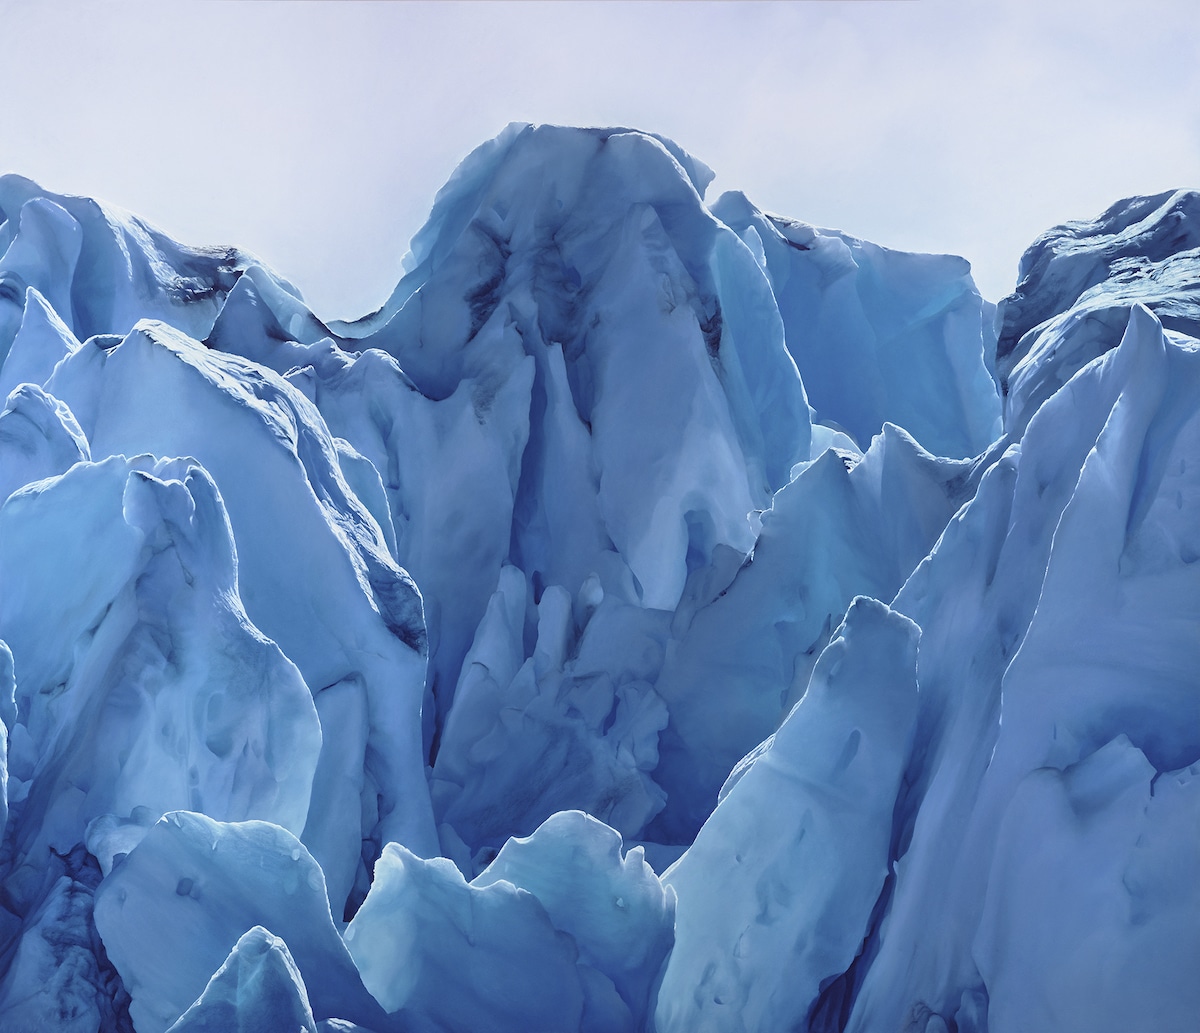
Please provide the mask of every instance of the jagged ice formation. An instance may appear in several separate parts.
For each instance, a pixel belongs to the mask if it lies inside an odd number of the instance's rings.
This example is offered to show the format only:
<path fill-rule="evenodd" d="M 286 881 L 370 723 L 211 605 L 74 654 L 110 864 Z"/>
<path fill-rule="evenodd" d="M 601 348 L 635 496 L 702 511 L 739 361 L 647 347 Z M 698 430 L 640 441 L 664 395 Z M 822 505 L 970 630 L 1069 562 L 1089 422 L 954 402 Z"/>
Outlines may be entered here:
<path fill-rule="evenodd" d="M 1016 290 L 996 308 L 979 297 L 964 259 L 901 253 L 760 211 L 739 192 L 704 201 L 711 172 L 668 140 L 638 131 L 511 126 L 460 164 L 412 244 L 404 277 L 379 311 L 354 322 L 322 322 L 294 287 L 245 252 L 183 247 L 124 211 L 0 177 L 0 1031 L 369 1033 L 1010 1032 L 1033 1030 L 1192 1033 L 1200 1007 L 1200 199 L 1190 191 L 1121 201 L 1095 220 L 1051 229 L 1025 253 Z"/>

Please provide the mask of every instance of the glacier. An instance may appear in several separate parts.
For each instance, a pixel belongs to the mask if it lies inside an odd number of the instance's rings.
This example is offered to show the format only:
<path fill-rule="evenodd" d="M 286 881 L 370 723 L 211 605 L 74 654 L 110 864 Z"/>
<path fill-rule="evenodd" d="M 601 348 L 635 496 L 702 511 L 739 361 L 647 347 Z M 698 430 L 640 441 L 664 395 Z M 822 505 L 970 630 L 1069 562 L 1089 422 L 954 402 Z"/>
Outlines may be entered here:
<path fill-rule="evenodd" d="M 427 1033 L 967 1033 L 1195 1031 L 1200 1011 L 1200 222 L 1200 193 L 1184 190 L 1119 201 L 1095 219 L 1051 228 L 1024 253 L 1013 293 L 993 305 L 978 294 L 964 258 L 904 253 L 761 210 L 735 190 L 706 201 L 712 171 L 670 140 L 639 130 L 512 125 L 464 159 L 437 197 L 389 299 L 361 320 L 321 320 L 296 287 L 244 250 L 188 247 L 106 202 L 52 193 L 17 175 L 0 176 L 0 1025 L 1 1033 Z"/>

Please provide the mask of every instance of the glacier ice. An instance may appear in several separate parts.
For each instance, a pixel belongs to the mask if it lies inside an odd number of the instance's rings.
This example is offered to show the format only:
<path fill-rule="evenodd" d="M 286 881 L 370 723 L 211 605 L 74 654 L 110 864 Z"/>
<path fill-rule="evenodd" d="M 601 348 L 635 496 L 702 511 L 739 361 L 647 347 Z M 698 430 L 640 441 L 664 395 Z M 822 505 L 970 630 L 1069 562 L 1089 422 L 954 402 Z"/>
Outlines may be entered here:
<path fill-rule="evenodd" d="M 851 603 L 843 624 L 815 664 L 807 692 L 779 728 L 745 764 L 688 851 L 663 877 L 679 896 L 676 940 L 657 1000 L 656 1027 L 662 1033 L 700 1029 L 741 1031 L 796 1028 L 808 1016 L 824 983 L 842 973 L 858 953 L 888 870 L 893 811 L 911 746 L 917 711 L 917 625 L 878 602 L 861 596 Z"/>
<path fill-rule="evenodd" d="M 1041 404 L 1087 362 L 1118 345 L 1134 304 L 1146 305 L 1166 327 L 1195 337 L 1200 334 L 1200 301 L 1194 267 L 1200 252 L 1200 200 L 1194 191 L 1177 191 L 1118 203 L 1093 221 L 1070 223 L 1046 232 L 1022 257 L 1019 286 L 998 308 L 997 370 L 1005 397 L 1006 427 L 1023 427 Z"/>
<path fill-rule="evenodd" d="M 248 617 L 294 661 L 314 698 L 332 686 L 350 685 L 323 706 L 351 727 L 361 710 L 367 722 L 357 787 L 339 778 L 327 787 L 338 795 L 326 802 L 319 783 L 312 820 L 337 822 L 350 840 L 339 844 L 315 826 L 312 834 L 336 895 L 349 896 L 357 875 L 364 893 L 368 866 L 384 841 L 399 837 L 426 854 L 436 848 L 421 755 L 419 716 L 423 691 L 425 633 L 418 590 L 390 556 L 382 529 L 346 483 L 332 436 L 309 401 L 278 376 L 239 357 L 210 350 L 165 324 L 141 322 L 119 342 L 104 339 L 75 353 L 57 367 L 48 384 L 82 420 L 92 449 L 108 453 L 194 456 L 216 481 L 238 546 L 238 586 Z M 356 810 L 361 799 L 364 829 L 350 829 L 338 814 Z M 212 434 L 217 425 L 240 429 L 226 434 Z M 364 858 L 354 844 L 371 841 Z"/>
<path fill-rule="evenodd" d="M 172 811 L 161 817 L 104 880 L 96 892 L 94 920 L 107 954 L 131 997 L 129 1013 L 138 1032 L 166 1030 L 198 1000 L 246 931 L 262 925 L 285 943 L 300 974 L 315 1016 L 348 1018 L 384 1033 L 395 1028 L 365 989 L 333 920 L 321 868 L 296 837 L 277 825 L 262 821 L 223 823 L 194 812 Z"/>
<path fill-rule="evenodd" d="M 186 247 L 115 207 L 0 176 L 0 1031 L 148 1033 L 242 1030 L 665 1033 L 673 1030 L 1015 1033 L 1025 1030 L 1192 1032 L 1197 1017 L 1200 705 L 1200 193 L 1180 191 L 1120 201 L 1094 220 L 1052 228 L 1024 254 L 1015 292 L 994 306 L 979 296 L 964 259 L 897 252 L 761 210 L 737 191 L 704 200 L 713 173 L 668 139 L 634 130 L 513 125 L 466 157 L 437 198 L 389 300 L 362 320 L 321 321 L 294 286 L 243 250 Z"/>
<path fill-rule="evenodd" d="M 12 496 L 0 515 L 0 576 L 14 591 L 0 603 L 0 627 L 20 671 L 16 702 L 34 757 L 14 756 L 11 775 L 26 796 L 11 829 L 12 861 L 39 870 L 47 846 L 66 852 L 77 843 L 79 830 L 100 815 L 195 808 L 221 820 L 266 819 L 298 832 L 304 827 L 322 735 L 311 697 L 295 666 L 251 624 L 237 601 L 233 539 L 216 487 L 203 469 L 183 462 L 112 457 L 97 464 L 79 462 L 60 477 L 41 481 Z M 100 546 L 113 562 L 106 579 L 88 583 L 74 571 L 96 569 L 81 552 Z"/>
<path fill-rule="evenodd" d="M 809 398 L 820 418 L 848 432 L 864 449 L 885 422 L 898 423 L 934 454 L 959 458 L 977 455 L 998 436 L 1000 411 L 986 358 L 994 346 L 991 308 L 975 288 L 964 258 L 896 252 L 849 236 L 758 211 L 741 192 L 727 192 L 711 208 L 750 247 L 769 278 L 785 326 L 787 346 L 798 367 Z"/>
<path fill-rule="evenodd" d="M 511 838 L 471 885 L 486 887 L 504 881 L 535 895 L 555 927 L 574 937 L 581 961 L 611 980 L 632 1021 L 633 1029 L 642 1027 L 658 972 L 671 948 L 674 936 L 675 894 L 662 884 L 644 858 L 643 848 L 635 846 L 622 853 L 622 839 L 610 826 L 580 811 L 561 811 L 550 817 L 528 838 Z"/>
<path fill-rule="evenodd" d="M 63 1030 L 69 1033 L 120 1028 L 127 1015 L 129 996 L 115 970 L 107 958 L 92 918 L 94 893 L 102 877 L 96 860 L 81 843 L 65 854 L 52 852 L 41 873 L 36 905 L 19 919 L 7 908 L 4 914 L 4 934 L 8 944 L 7 970 L 0 984 L 0 1014 L 4 1028 L 18 1030 Z"/>
<path fill-rule="evenodd" d="M 1200 999 L 1193 973 L 1200 948 L 1195 872 L 1199 861 L 1197 766 L 1162 773 L 1122 734 L 1074 765 L 1036 769 L 1021 781 L 1006 811 L 990 870 L 984 912 L 971 952 L 988 987 L 991 1028 L 1120 1029 L 1184 1029 L 1200 1011 Z M 1062 831 L 1047 840 L 1044 830 L 1049 826 Z"/>
<path fill-rule="evenodd" d="M 385 1010 L 403 1020 L 404 1028 L 419 1031 L 449 1029 L 496 1031 L 579 1029 L 583 1018 L 585 990 L 573 939 L 555 928 L 536 897 L 503 880 L 488 886 L 469 885 L 453 862 L 445 858 L 421 859 L 399 844 L 388 844 L 376 865 L 371 891 L 345 932 L 346 943 L 362 975 L 363 983 Z"/>
<path fill-rule="evenodd" d="M 979 473 L 974 464 L 930 457 L 901 429 L 886 424 L 863 457 L 827 449 L 774 496 L 771 510 L 765 512 L 752 558 L 728 584 L 713 584 L 702 608 L 677 610 L 675 621 L 686 630 L 673 645 L 656 686 L 670 709 L 671 722 L 659 741 L 662 758 L 655 775 L 670 797 L 653 830 L 668 842 L 689 842 L 712 808 L 718 790 L 739 759 L 774 731 L 806 689 L 813 666 L 851 600 L 858 594 L 890 599 L 937 540 L 945 524 L 971 495 Z"/>
<path fill-rule="evenodd" d="M 14 389 L 21 385 L 42 385 L 49 378 L 58 362 L 80 348 L 80 343 L 54 309 L 34 287 L 28 287 L 19 327 L 6 351 L 0 375 L 0 394 L 7 398 Z"/>
<path fill-rule="evenodd" d="M 529 837 L 509 840 L 488 867 L 469 884 L 449 858 L 421 859 L 398 844 L 389 844 L 376 867 L 372 889 L 344 935 L 367 987 L 386 1010 L 403 1018 L 406 1030 L 460 1029 L 506 1031 L 575 1029 L 606 1033 L 644 1029 L 653 984 L 672 944 L 675 896 L 653 872 L 637 846 L 622 857 L 622 837 L 604 823 L 576 810 L 554 814 Z M 459 965 L 469 970 L 471 980 L 456 993 L 446 994 Z"/>
<path fill-rule="evenodd" d="M 256 926 L 242 935 L 226 960 L 214 974 L 200 997 L 169 1029 L 170 1033 L 317 1033 L 304 984 L 285 942 L 262 927 Z"/>
<path fill-rule="evenodd" d="M 6 499 L 18 489 L 35 482 L 64 473 L 78 462 L 91 459 L 90 447 L 72 412 L 65 404 L 49 395 L 35 383 L 22 383 L 14 388 L 7 398 L 0 414 L 0 452 L 5 460 L 0 473 L 0 489 Z"/>

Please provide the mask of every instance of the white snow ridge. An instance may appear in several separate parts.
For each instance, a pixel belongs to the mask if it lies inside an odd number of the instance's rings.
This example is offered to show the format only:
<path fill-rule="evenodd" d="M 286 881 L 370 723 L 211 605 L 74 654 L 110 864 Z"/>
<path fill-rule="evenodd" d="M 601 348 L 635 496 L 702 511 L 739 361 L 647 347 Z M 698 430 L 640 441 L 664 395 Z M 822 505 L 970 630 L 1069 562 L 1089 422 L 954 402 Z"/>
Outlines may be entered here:
<path fill-rule="evenodd" d="M 704 202 L 710 171 L 668 140 L 633 130 L 511 126 L 460 164 L 412 244 L 404 277 L 382 309 L 356 322 L 321 322 L 294 288 L 245 252 L 183 247 L 126 212 L 3 177 L 0 181 L 0 824 L 0 1033 L 1196 1033 L 1200 1009 L 1200 193 L 1134 198 L 1045 234 L 1024 256 L 1018 290 L 995 307 L 981 299 L 962 258 L 901 253 L 760 211 L 737 192 Z"/>

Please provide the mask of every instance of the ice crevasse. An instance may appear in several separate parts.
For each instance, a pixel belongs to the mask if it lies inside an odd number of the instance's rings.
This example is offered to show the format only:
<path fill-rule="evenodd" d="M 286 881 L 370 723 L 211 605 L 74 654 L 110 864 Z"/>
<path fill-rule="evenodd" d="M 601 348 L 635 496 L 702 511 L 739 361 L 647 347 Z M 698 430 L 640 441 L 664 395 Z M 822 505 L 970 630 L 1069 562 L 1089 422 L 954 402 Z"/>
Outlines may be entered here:
<path fill-rule="evenodd" d="M 1200 1008 L 1200 330 L 1200 194 L 1184 191 L 1121 201 L 1094 220 L 1052 228 L 1025 253 L 1014 292 L 995 306 L 981 299 L 963 258 L 901 253 L 759 210 L 740 192 L 705 200 L 712 172 L 668 139 L 634 130 L 512 125 L 462 161 L 411 244 L 402 280 L 378 311 L 355 321 L 322 320 L 294 286 L 245 251 L 183 246 L 125 211 L 0 176 L 0 1030 L 553 1033 L 1195 1031 Z"/>

